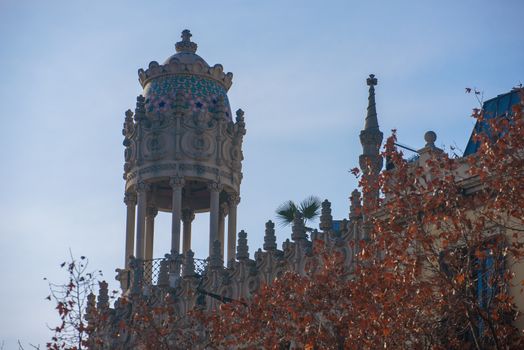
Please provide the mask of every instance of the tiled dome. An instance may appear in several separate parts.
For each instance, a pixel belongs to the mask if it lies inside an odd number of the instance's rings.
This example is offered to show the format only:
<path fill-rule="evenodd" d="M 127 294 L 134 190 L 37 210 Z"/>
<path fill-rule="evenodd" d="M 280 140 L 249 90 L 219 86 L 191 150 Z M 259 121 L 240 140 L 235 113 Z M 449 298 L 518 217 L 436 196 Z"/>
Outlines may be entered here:
<path fill-rule="evenodd" d="M 196 112 L 203 111 L 215 112 L 218 102 L 223 99 L 228 120 L 232 120 L 230 107 L 227 95 L 227 91 L 231 85 L 232 73 L 224 74 L 221 64 L 210 67 L 205 60 L 196 54 L 197 44 L 190 41 L 191 33 L 185 29 L 182 33 L 182 41 L 175 44 L 177 53 L 171 56 L 161 66 L 156 62 L 151 62 L 147 71 L 139 70 L 139 78 L 143 87 L 147 113 L 167 112 L 175 107 L 175 98 L 179 93 L 184 97 L 178 101 L 184 101 L 184 107 Z"/>

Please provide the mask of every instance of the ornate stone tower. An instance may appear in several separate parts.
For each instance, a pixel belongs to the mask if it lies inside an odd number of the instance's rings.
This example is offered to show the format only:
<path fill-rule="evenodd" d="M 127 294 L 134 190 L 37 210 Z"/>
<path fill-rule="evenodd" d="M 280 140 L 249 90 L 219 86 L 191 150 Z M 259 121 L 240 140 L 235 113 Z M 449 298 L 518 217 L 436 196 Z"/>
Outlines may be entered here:
<path fill-rule="evenodd" d="M 224 253 L 224 236 L 225 218 L 228 214 L 228 261 L 235 258 L 236 228 L 236 215 L 241 181 L 242 143 L 245 132 L 244 113 L 239 108 L 234 122 L 226 93 L 232 84 L 233 73 L 224 73 L 222 65 L 218 64 L 211 66 L 196 53 L 197 44 L 191 41 L 190 30 L 183 30 L 182 41 L 176 43 L 176 52 L 162 64 L 152 61 L 146 70 L 139 69 L 138 76 L 144 93 L 137 97 L 135 112 L 127 110 L 123 129 L 125 152 L 124 177 L 125 181 L 125 201 L 127 209 L 125 261 L 128 268 L 130 255 L 135 255 L 137 259 L 147 260 L 152 258 L 154 237 L 154 219 L 158 211 L 172 212 L 171 247 L 165 247 L 175 257 L 180 253 L 181 232 L 183 235 L 183 254 L 191 249 L 191 223 L 196 213 L 210 212 L 209 235 L 209 252 L 211 256 L 214 241 L 219 241 L 222 257 Z"/>
<path fill-rule="evenodd" d="M 369 92 L 367 112 L 364 129 L 360 132 L 360 141 L 363 148 L 363 152 L 359 159 L 359 164 L 364 176 L 366 180 L 372 183 L 376 181 L 383 165 L 383 161 L 380 155 L 380 148 L 383 138 L 383 134 L 379 128 L 376 109 L 375 96 L 375 87 L 378 82 L 374 74 L 370 74 L 366 84 L 369 86 Z M 364 193 L 363 201 L 373 201 L 378 199 L 378 190 L 371 193 Z"/>

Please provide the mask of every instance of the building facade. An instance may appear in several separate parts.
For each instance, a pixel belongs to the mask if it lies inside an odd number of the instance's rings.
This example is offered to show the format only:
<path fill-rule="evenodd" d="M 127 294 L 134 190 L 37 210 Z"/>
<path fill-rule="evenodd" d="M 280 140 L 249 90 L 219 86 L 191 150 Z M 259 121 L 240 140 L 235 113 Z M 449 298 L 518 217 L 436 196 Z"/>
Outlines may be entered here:
<path fill-rule="evenodd" d="M 227 93 L 232 83 L 232 73 L 224 73 L 221 64 L 211 66 L 197 54 L 197 44 L 191 41 L 191 33 L 184 29 L 181 41 L 176 44 L 176 53 L 161 64 L 152 61 L 147 68 L 138 72 L 143 94 L 137 97 L 135 111 L 126 111 L 123 131 L 125 151 L 124 177 L 127 214 L 124 266 L 116 271 L 123 296 L 110 308 L 107 284 L 101 282 L 98 300 L 92 294 L 89 300 L 88 315 L 95 312 L 106 315 L 103 325 L 96 325 L 96 337 L 105 339 L 99 348 L 118 349 L 135 349 L 136 340 L 120 328 L 121 321 L 131 318 L 133 308 L 141 299 L 155 300 L 153 305 L 161 306 L 168 297 L 182 328 L 196 326 L 183 323 L 185 315 L 192 309 L 212 311 L 223 302 L 248 299 L 264 284 L 268 284 L 288 270 L 303 275 L 318 258 L 312 250 L 313 241 L 321 240 L 328 249 L 341 253 L 343 263 L 351 271 L 359 241 L 367 238 L 361 207 L 364 203 L 378 200 L 379 193 L 369 193 L 363 198 L 358 190 L 351 192 L 349 216 L 343 220 L 333 220 L 329 200 L 322 203 L 319 229 L 307 234 L 302 217 L 298 213 L 293 222 L 290 237 L 278 248 L 273 221 L 266 222 L 263 247 L 250 256 L 246 231 L 237 232 L 236 223 L 242 177 L 242 144 L 246 129 L 243 110 L 238 109 L 233 117 Z M 375 87 L 379 81 L 371 74 L 367 80 L 369 92 L 367 113 L 360 136 L 363 151 L 359 161 L 363 175 L 375 182 L 383 166 L 380 150 L 383 139 L 379 126 L 375 101 Z M 191 246 L 191 221 L 201 212 L 209 212 L 209 257 L 204 260 L 195 259 Z M 164 257 L 153 257 L 155 217 L 159 210 L 172 214 L 171 243 Z M 425 162 L 436 150 L 436 133 L 428 132 L 425 136 L 426 145 L 417 152 L 419 156 L 416 162 Z M 166 337 L 170 345 L 180 341 L 180 334 L 174 333 Z M 205 331 L 203 330 L 194 348 L 205 347 Z M 224 256 L 226 243 L 228 255 Z"/>

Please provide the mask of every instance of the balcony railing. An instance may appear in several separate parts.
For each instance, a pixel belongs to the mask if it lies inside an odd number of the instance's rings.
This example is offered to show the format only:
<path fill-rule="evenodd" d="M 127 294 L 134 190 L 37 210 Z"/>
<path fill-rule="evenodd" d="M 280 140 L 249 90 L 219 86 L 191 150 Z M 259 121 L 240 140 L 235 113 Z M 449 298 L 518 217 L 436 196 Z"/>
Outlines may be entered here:
<path fill-rule="evenodd" d="M 203 275 L 205 272 L 207 268 L 208 260 L 206 259 L 196 259 L 195 257 L 194 261 L 195 269 L 195 273 L 198 275 Z"/>
<path fill-rule="evenodd" d="M 171 275 L 182 276 L 184 269 L 184 259 L 177 260 L 169 258 L 155 258 L 157 259 L 145 260 L 134 259 L 134 266 L 130 272 L 128 269 L 127 282 L 128 289 L 130 288 L 132 278 L 141 277 L 139 284 L 146 286 L 169 286 L 169 276 Z M 207 259 L 193 259 L 195 276 L 203 276 L 206 272 L 208 263 Z"/>

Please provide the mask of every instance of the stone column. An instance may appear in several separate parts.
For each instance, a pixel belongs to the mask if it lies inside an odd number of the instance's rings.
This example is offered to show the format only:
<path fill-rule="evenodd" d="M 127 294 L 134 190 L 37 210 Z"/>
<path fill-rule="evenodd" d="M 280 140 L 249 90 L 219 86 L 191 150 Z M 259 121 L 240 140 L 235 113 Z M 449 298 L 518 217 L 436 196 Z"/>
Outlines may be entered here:
<path fill-rule="evenodd" d="M 136 258 L 143 260 L 145 251 L 145 223 L 147 200 L 147 192 L 150 186 L 144 182 L 139 182 L 137 185 L 137 216 L 136 241 L 137 239 L 136 248 Z"/>
<path fill-rule="evenodd" d="M 146 260 L 151 260 L 153 257 L 154 234 L 154 221 L 156 216 L 158 212 L 157 208 L 153 207 L 148 207 L 146 214 L 146 233 L 145 248 L 145 252 L 144 256 Z"/>
<path fill-rule="evenodd" d="M 136 207 L 137 197 L 135 193 L 125 193 L 124 202 L 127 208 L 126 219 L 126 233 L 125 256 L 125 268 L 129 268 L 129 257 L 134 254 L 135 234 L 135 221 Z"/>
<path fill-rule="evenodd" d="M 181 228 L 182 206 L 182 191 L 185 182 L 183 178 L 179 176 L 175 176 L 170 179 L 170 184 L 172 188 L 172 217 L 171 240 L 171 254 L 174 256 L 180 254 L 180 238 Z"/>
<path fill-rule="evenodd" d="M 210 193 L 210 222 L 209 245 L 209 256 L 211 256 L 213 252 L 213 242 L 218 239 L 219 215 L 220 205 L 219 201 L 220 193 L 222 189 L 222 184 L 215 182 L 213 182 L 207 185 Z"/>
<path fill-rule="evenodd" d="M 221 244 L 220 245 L 221 256 L 223 260 L 224 259 L 225 237 L 225 217 L 227 216 L 228 212 L 228 204 L 226 203 L 221 203 L 220 206 L 219 217 L 218 238 Z"/>
<path fill-rule="evenodd" d="M 236 257 L 236 247 L 237 213 L 237 207 L 240 201 L 239 195 L 235 193 L 231 193 L 233 194 L 229 194 L 228 202 L 229 206 L 228 223 L 228 237 L 227 242 L 228 240 L 227 247 L 228 247 L 227 252 L 228 252 L 227 257 L 227 263 L 233 260 L 234 261 Z"/>
<path fill-rule="evenodd" d="M 191 226 L 192 222 L 195 218 L 195 214 L 193 210 L 189 209 L 185 209 L 182 211 L 183 231 L 183 254 L 186 254 L 191 248 Z"/>

